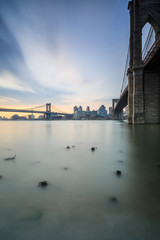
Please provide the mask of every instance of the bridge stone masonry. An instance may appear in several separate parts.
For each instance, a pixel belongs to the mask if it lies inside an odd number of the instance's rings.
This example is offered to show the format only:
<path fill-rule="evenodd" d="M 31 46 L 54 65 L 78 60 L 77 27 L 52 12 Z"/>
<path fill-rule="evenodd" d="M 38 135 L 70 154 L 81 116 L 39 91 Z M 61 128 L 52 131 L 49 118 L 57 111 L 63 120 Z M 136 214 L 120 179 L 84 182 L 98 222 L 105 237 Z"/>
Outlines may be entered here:
<path fill-rule="evenodd" d="M 114 116 L 118 116 L 118 112 L 122 111 L 122 109 L 128 104 L 128 123 L 133 124 L 155 124 L 160 123 L 160 0 L 133 0 L 128 3 L 128 8 L 130 12 L 130 39 L 129 54 L 130 52 L 129 67 L 127 72 L 128 80 L 128 85 L 120 97 L 119 101 L 114 109 Z M 142 61 L 142 30 L 146 23 L 150 23 L 154 30 L 155 34 L 155 42 L 146 56 Z"/>

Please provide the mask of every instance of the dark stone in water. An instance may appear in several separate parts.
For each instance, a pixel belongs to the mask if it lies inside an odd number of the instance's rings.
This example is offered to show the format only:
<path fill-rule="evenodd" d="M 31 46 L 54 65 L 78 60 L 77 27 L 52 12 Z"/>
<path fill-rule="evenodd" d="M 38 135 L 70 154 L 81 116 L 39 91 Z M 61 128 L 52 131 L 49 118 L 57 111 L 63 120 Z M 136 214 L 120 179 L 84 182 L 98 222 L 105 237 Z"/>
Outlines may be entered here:
<path fill-rule="evenodd" d="M 116 173 L 117 176 L 120 176 L 121 175 L 121 171 L 119 170 L 117 170 Z"/>
<path fill-rule="evenodd" d="M 118 160 L 119 163 L 123 163 L 123 160 Z"/>
<path fill-rule="evenodd" d="M 92 147 L 91 150 L 91 151 L 95 151 L 97 148 L 96 147 Z"/>
<path fill-rule="evenodd" d="M 0 179 L 4 178 L 2 177 L 4 176 L 0 175 Z"/>
<path fill-rule="evenodd" d="M 38 186 L 40 186 L 44 187 L 48 185 L 48 182 L 46 181 L 43 181 L 39 182 Z"/>
<path fill-rule="evenodd" d="M 14 157 L 10 157 L 3 159 L 6 160 L 14 160 L 16 157 L 16 155 L 12 156 Z"/>
<path fill-rule="evenodd" d="M 117 202 L 117 198 L 115 197 L 111 197 L 111 202 Z"/>
<path fill-rule="evenodd" d="M 75 145 L 72 145 L 72 148 L 75 148 Z"/>
<path fill-rule="evenodd" d="M 63 170 L 68 170 L 68 168 L 66 167 L 64 167 Z"/>
<path fill-rule="evenodd" d="M 70 146 L 65 147 L 68 149 L 70 149 Z"/>

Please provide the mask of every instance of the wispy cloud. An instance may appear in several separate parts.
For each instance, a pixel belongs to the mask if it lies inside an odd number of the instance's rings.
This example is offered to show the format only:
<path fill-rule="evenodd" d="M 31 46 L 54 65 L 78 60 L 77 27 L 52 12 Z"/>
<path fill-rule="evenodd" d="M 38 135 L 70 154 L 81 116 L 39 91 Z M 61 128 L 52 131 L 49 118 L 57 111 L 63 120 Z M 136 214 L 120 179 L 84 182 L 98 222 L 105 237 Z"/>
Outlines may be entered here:
<path fill-rule="evenodd" d="M 11 103 L 16 103 L 16 104 L 20 101 L 15 98 L 8 97 L 2 96 L 0 96 L 0 103 L 3 104 L 7 104 L 13 102 Z"/>
<path fill-rule="evenodd" d="M 44 103 L 48 101 L 58 104 L 65 105 L 83 104 L 87 103 L 92 105 L 104 103 L 118 94 L 119 94 L 121 69 L 124 65 L 123 60 L 127 55 L 119 50 L 124 42 L 121 32 L 126 26 L 123 25 L 128 16 L 128 12 L 123 12 L 124 17 L 119 18 L 120 7 L 126 7 L 119 0 L 111 1 L 105 0 L 95 1 L 86 0 L 78 1 L 54 1 L 46 0 L 22 1 L 16 0 L 12 1 L 4 0 L 1 5 L 0 14 L 0 94 L 9 99 L 13 98 L 25 103 Z M 113 26 L 119 26 L 113 30 Z M 118 53 L 115 56 L 114 52 Z"/>
<path fill-rule="evenodd" d="M 33 89 L 29 87 L 24 85 L 19 79 L 12 74 L 8 72 L 5 71 L 1 73 L 0 78 L 0 88 L 13 89 L 11 90 L 21 91 L 33 93 L 35 94 L 36 93 Z"/>

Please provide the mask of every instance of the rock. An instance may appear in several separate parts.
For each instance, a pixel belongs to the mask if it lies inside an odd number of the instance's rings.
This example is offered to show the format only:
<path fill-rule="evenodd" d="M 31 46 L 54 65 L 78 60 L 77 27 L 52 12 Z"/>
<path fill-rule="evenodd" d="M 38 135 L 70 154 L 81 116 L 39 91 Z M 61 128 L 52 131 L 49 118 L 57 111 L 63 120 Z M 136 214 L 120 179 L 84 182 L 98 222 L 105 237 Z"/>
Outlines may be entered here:
<path fill-rule="evenodd" d="M 68 168 L 66 167 L 64 167 L 63 170 L 68 170 Z"/>
<path fill-rule="evenodd" d="M 97 148 L 96 147 L 92 147 L 91 150 L 91 151 L 95 151 Z"/>
<path fill-rule="evenodd" d="M 65 147 L 68 149 L 70 149 L 70 146 Z"/>
<path fill-rule="evenodd" d="M 123 160 L 118 160 L 119 163 L 123 163 Z"/>
<path fill-rule="evenodd" d="M 0 175 L 0 179 L 4 178 L 2 177 L 4 176 Z"/>
<path fill-rule="evenodd" d="M 121 175 L 121 171 L 119 170 L 117 170 L 116 173 L 117 176 L 120 176 Z"/>
<path fill-rule="evenodd" d="M 48 184 L 48 182 L 46 181 L 42 181 L 40 182 L 39 182 L 38 186 L 46 187 Z"/>
<path fill-rule="evenodd" d="M 115 197 L 111 197 L 110 200 L 112 202 L 117 202 L 117 198 Z"/>
<path fill-rule="evenodd" d="M 75 148 L 75 145 L 72 145 L 72 148 Z"/>
<path fill-rule="evenodd" d="M 15 156 L 6 158 L 3 160 L 14 160 L 16 158 L 16 154 Z"/>

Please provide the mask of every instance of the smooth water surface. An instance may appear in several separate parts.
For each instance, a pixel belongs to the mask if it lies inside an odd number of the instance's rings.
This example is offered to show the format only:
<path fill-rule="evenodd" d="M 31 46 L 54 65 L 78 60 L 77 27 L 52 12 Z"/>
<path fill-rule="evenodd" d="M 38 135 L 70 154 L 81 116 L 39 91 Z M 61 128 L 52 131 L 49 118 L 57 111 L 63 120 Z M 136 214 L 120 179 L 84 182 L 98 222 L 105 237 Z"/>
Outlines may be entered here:
<path fill-rule="evenodd" d="M 73 240 L 116 240 L 120 239 L 127 240 L 160 240 L 160 125 L 132 126 L 122 122 L 114 121 L 0 121 L 0 174 L 3 178 L 0 178 L 0 239 L 5 240 Z M 44 180 L 48 181 L 48 187 L 38 187 L 38 183 Z M 121 176 L 116 176 L 116 170 L 123 171 Z M 16 160 L 3 160 L 16 155 Z M 91 147 L 96 147 L 95 151 L 91 152 Z M 117 201 L 112 201 L 112 197 L 116 197 Z M 70 149 L 65 148 L 70 145 Z"/>

